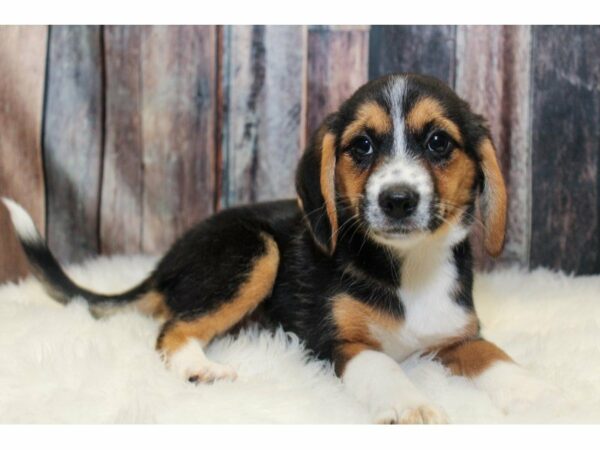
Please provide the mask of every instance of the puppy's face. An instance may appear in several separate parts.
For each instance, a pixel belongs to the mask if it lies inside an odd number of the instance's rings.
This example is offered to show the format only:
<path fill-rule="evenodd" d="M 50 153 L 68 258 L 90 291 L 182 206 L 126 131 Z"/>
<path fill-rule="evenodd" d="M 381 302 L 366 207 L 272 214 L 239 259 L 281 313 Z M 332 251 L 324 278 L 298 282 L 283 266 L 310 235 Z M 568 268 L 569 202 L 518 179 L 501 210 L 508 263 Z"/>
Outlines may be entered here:
<path fill-rule="evenodd" d="M 480 194 L 483 200 L 484 219 L 488 230 L 486 245 L 491 254 L 498 254 L 503 243 L 506 199 L 504 187 L 488 132 L 481 117 L 473 114 L 467 104 L 442 83 L 430 77 L 415 75 L 395 75 L 370 82 L 361 88 L 323 123 L 303 159 L 318 159 L 320 192 L 330 228 L 321 232 L 329 233 L 329 241 L 324 245 L 330 252 L 334 250 L 337 234 L 347 221 L 356 221 L 371 238 L 386 245 L 401 247 L 410 245 L 443 230 L 451 231 L 463 238 L 473 219 L 475 202 Z M 298 186 L 301 201 L 314 204 L 301 186 L 307 173 L 302 174 L 303 160 L 298 175 Z"/>

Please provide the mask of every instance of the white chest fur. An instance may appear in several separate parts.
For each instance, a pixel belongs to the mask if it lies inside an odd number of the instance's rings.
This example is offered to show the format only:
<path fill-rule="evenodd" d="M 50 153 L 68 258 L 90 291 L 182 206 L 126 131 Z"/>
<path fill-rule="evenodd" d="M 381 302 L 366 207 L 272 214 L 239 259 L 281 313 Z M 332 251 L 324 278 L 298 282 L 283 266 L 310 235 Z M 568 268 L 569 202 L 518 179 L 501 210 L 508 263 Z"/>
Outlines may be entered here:
<path fill-rule="evenodd" d="M 381 343 L 383 351 L 397 360 L 402 360 L 413 353 L 438 345 L 451 338 L 462 335 L 473 320 L 473 314 L 463 308 L 454 300 L 458 275 L 451 248 L 419 248 L 406 254 L 401 275 L 401 288 L 397 291 L 404 310 L 404 321 L 398 328 L 393 330 L 374 327 L 370 330 Z"/>

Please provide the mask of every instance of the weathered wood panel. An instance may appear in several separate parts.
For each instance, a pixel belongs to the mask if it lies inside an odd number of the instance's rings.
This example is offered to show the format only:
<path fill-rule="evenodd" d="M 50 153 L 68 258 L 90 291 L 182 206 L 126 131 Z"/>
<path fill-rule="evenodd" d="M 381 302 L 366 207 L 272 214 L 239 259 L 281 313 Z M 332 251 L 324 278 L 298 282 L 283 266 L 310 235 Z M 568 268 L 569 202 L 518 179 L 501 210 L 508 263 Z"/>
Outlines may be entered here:
<path fill-rule="evenodd" d="M 224 189 L 223 206 L 294 196 L 294 174 L 296 163 L 304 146 L 305 112 L 306 28 L 294 26 L 237 26 L 224 29 L 223 89 L 224 93 L 223 170 Z"/>
<path fill-rule="evenodd" d="M 372 26 L 370 34 L 369 55 L 369 78 L 371 79 L 394 72 L 415 72 L 428 74 L 437 77 L 452 86 L 454 82 L 454 62 L 455 26 L 414 26 Z"/>
<path fill-rule="evenodd" d="M 600 27 L 572 27 L 545 26 L 534 28 L 533 51 L 535 56 L 532 75 L 535 88 L 533 99 L 533 157 L 531 266 L 543 265 L 581 273 L 596 273 L 600 270 L 599 261 L 598 211 L 600 198 L 598 192 L 600 132 Z"/>
<path fill-rule="evenodd" d="M 308 36 L 307 107 L 307 134 L 314 132 L 326 115 L 336 110 L 342 102 L 348 98 L 354 91 L 368 80 L 368 56 L 369 26 L 355 26 L 335 27 L 316 26 L 309 28 Z"/>
<path fill-rule="evenodd" d="M 530 27 L 500 26 L 458 26 L 456 41 L 456 74 L 455 87 L 458 94 L 470 103 L 473 109 L 487 118 L 497 151 L 500 164 L 506 180 L 509 200 L 506 245 L 500 261 L 507 263 L 516 262 L 527 265 L 529 257 L 530 209 L 531 162 L 530 133 L 530 64 L 531 32 Z M 484 255 L 481 235 L 483 231 L 480 227 L 474 242 L 475 254 L 484 265 L 490 266 L 492 261 Z"/>
<path fill-rule="evenodd" d="M 141 250 L 148 252 L 164 251 L 184 230 L 214 211 L 215 182 L 216 28 L 211 26 L 177 27 L 108 27 L 106 31 L 106 53 L 107 131 L 102 202 L 102 247 L 105 252 Z"/>
<path fill-rule="evenodd" d="M 30 213 L 41 232 L 45 233 L 45 206 L 41 143 L 42 116 L 47 39 L 47 27 L 43 26 L 21 27 L 0 25 L 0 195 L 9 197 L 22 204 Z M 23 253 L 14 235 L 4 207 L 0 205 L 0 281 L 14 280 L 27 273 L 27 264 Z"/>
<path fill-rule="evenodd" d="M 223 146 L 225 142 L 224 130 L 226 104 L 225 99 L 224 74 L 225 60 L 224 62 L 225 50 L 225 35 L 226 26 L 219 24 L 216 28 L 216 71 L 215 106 L 216 110 L 215 137 L 215 186 L 214 205 L 215 211 L 221 210 L 223 206 L 224 196 L 224 180 L 225 170 L 223 152 Z"/>
<path fill-rule="evenodd" d="M 106 26 L 103 35 L 105 70 L 105 140 L 101 191 L 100 234 L 101 249 L 102 253 L 138 252 L 142 250 L 143 145 L 142 132 L 142 82 L 141 44 L 142 27 Z"/>
<path fill-rule="evenodd" d="M 43 137 L 47 208 L 47 240 L 51 249 L 62 261 L 75 261 L 96 255 L 99 251 L 98 242 L 100 179 L 102 158 L 103 124 L 103 75 L 100 26 L 52 26 L 50 30 L 49 39 L 45 115 Z"/>
<path fill-rule="evenodd" d="M 142 46 L 142 87 L 143 91 L 142 132 L 144 152 L 143 231 L 142 249 L 147 252 L 163 251 L 180 235 L 191 226 L 214 211 L 215 181 L 215 150 L 216 85 L 217 81 L 216 64 L 216 26 L 188 26 L 166 27 L 144 27 Z"/>
<path fill-rule="evenodd" d="M 53 27 L 47 42 L 47 27 L 0 27 L 0 195 L 9 195 L 26 206 L 44 233 L 45 213 L 43 164 L 47 170 L 47 238 L 60 259 L 76 260 L 97 253 L 162 251 L 181 231 L 219 207 L 294 195 L 294 168 L 310 132 L 367 78 L 398 71 L 426 72 L 445 80 L 489 120 L 509 189 L 509 219 L 506 249 L 500 261 L 553 267 L 584 273 L 600 272 L 599 212 L 600 118 L 600 27 L 495 27 L 457 26 L 289 27 L 268 26 L 180 27 Z M 0 280 L 24 274 L 27 268 L 4 212 L 0 207 Z M 46 56 L 48 60 L 46 103 L 43 107 Z"/>

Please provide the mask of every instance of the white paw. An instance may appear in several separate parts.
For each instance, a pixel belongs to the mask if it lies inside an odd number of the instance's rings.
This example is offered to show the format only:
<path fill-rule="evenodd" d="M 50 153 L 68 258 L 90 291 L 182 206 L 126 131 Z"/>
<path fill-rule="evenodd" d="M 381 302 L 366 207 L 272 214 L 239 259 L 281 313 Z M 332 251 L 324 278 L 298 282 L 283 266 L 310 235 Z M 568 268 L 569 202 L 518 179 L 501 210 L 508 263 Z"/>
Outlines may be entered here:
<path fill-rule="evenodd" d="M 444 424 L 448 423 L 448 418 L 445 412 L 441 408 L 434 405 L 423 404 L 416 406 L 408 406 L 401 405 L 384 410 L 375 415 L 375 422 L 381 424 Z"/>
<path fill-rule="evenodd" d="M 559 388 L 534 376 L 524 369 L 512 363 L 498 363 L 478 377 L 476 383 L 487 391 L 495 405 L 499 407 L 505 414 L 526 412 L 534 408 L 539 409 L 545 409 L 567 404 L 566 398 Z"/>
<path fill-rule="evenodd" d="M 232 381 L 237 378 L 237 372 L 230 366 L 216 363 L 209 361 L 208 362 L 199 367 L 194 368 L 190 368 L 185 372 L 185 376 L 188 381 L 195 383 L 208 383 L 220 380 L 227 380 Z"/>
<path fill-rule="evenodd" d="M 203 350 L 202 342 L 192 339 L 187 343 L 167 358 L 167 364 L 170 370 L 177 374 L 185 380 L 196 383 L 208 383 L 220 380 L 234 380 L 238 377 L 236 371 L 230 366 L 214 362 L 208 359 Z"/>
<path fill-rule="evenodd" d="M 354 396 L 368 407 L 375 422 L 385 424 L 424 424 L 447 423 L 448 419 L 444 411 L 440 408 L 430 404 L 429 400 L 422 394 L 418 390 L 408 378 L 398 363 L 383 353 L 372 350 L 364 350 L 349 361 L 343 375 L 343 381 L 347 388 Z"/>

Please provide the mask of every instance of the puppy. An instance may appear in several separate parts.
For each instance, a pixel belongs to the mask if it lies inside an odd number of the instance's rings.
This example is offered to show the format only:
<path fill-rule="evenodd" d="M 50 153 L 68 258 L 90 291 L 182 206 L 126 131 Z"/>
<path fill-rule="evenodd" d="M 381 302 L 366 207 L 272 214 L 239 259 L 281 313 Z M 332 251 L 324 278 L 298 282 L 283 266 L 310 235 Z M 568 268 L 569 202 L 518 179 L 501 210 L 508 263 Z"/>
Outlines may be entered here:
<path fill-rule="evenodd" d="M 473 274 L 469 232 L 474 222 L 476 203 L 479 199 L 485 230 L 485 247 L 491 255 L 499 255 L 503 246 L 506 218 L 506 190 L 485 121 L 449 88 L 432 77 L 414 74 L 397 74 L 368 82 L 322 122 L 300 160 L 296 178 L 298 198 L 224 210 L 192 228 L 174 244 L 147 279 L 125 293 L 106 295 L 83 289 L 68 278 L 47 248 L 26 212 L 11 200 L 4 200 L 31 266 L 52 297 L 64 305 L 76 297 L 85 297 L 94 316 L 101 317 L 131 307 L 164 322 L 156 344 L 168 367 L 192 383 L 236 378 L 233 368 L 208 360 L 203 349 L 216 337 L 230 331 L 249 318 L 296 333 L 316 356 L 330 361 L 348 389 L 371 409 L 374 421 L 386 423 L 441 423 L 447 420 L 444 412 L 415 387 L 397 363 L 416 353 L 433 353 L 452 373 L 469 377 L 505 409 L 534 400 L 548 389 L 517 366 L 505 352 L 481 337 L 472 297 Z"/>

